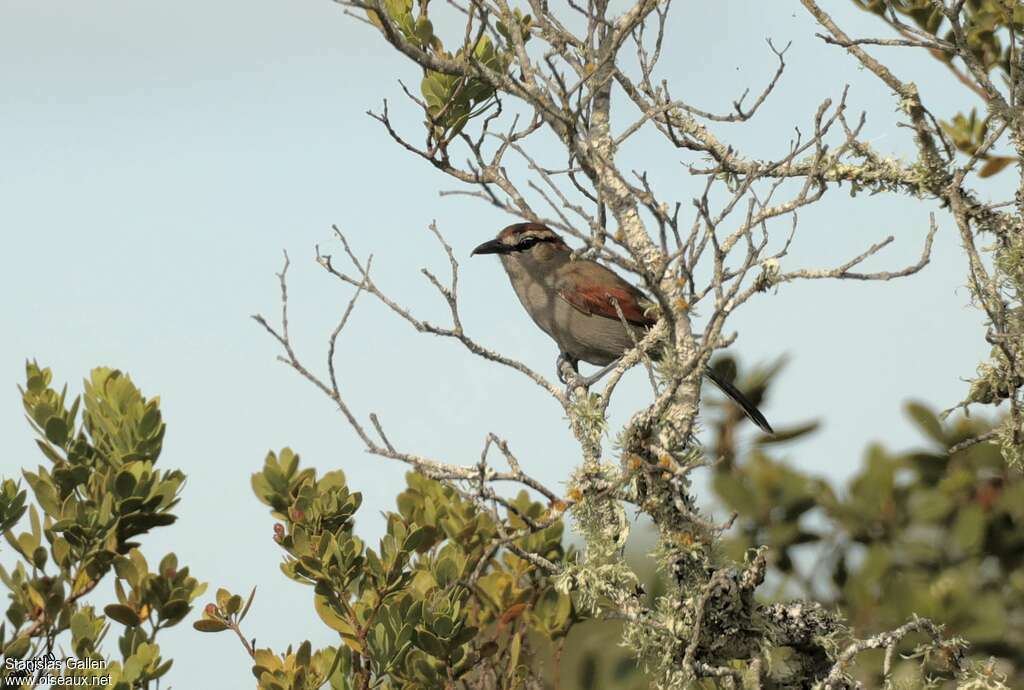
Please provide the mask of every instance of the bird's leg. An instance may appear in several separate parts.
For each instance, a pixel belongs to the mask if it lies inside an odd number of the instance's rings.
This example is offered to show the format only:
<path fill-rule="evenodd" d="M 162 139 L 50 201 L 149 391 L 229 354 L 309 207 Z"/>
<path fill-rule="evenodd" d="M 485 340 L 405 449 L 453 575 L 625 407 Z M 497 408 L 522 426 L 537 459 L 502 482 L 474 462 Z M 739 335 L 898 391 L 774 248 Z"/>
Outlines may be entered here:
<path fill-rule="evenodd" d="M 571 388 L 583 387 L 588 389 L 615 368 L 621 362 L 621 356 L 588 377 L 580 376 L 578 369 L 578 360 L 563 352 L 559 355 L 556 365 L 559 381 Z"/>
<path fill-rule="evenodd" d="M 561 352 L 556 361 L 556 371 L 559 381 L 563 384 L 573 387 L 576 385 L 579 379 L 578 366 L 578 361 L 567 353 Z"/>
<path fill-rule="evenodd" d="M 582 385 L 588 388 L 596 383 L 616 367 L 622 361 L 620 356 L 590 376 L 582 378 Z"/>

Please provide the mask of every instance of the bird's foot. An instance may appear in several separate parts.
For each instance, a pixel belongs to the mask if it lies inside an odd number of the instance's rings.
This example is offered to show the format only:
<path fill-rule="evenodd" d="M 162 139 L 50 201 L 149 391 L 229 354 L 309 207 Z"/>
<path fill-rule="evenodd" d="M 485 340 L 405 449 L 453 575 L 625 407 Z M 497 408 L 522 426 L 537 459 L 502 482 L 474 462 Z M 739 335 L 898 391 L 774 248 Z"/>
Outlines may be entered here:
<path fill-rule="evenodd" d="M 556 361 L 556 371 L 559 381 L 571 389 L 579 386 L 581 377 L 578 372 L 578 361 L 565 353 L 560 353 Z"/>

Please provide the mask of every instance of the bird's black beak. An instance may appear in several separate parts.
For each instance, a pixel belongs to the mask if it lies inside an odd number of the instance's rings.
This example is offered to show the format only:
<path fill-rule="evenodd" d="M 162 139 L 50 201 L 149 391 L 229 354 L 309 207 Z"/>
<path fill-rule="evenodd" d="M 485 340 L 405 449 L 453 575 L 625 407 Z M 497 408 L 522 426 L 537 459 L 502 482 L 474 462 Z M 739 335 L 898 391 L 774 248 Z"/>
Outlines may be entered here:
<path fill-rule="evenodd" d="M 497 239 L 492 239 L 478 246 L 472 250 L 471 255 L 472 256 L 479 254 L 508 254 L 514 249 Z"/>

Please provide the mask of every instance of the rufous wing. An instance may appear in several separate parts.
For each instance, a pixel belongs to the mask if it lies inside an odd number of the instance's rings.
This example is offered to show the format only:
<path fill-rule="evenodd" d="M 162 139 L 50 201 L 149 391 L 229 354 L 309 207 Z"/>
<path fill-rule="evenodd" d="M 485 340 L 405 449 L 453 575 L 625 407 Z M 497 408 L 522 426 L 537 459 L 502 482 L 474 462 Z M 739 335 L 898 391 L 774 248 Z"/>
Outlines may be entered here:
<path fill-rule="evenodd" d="M 599 264 L 588 261 L 575 261 L 562 268 L 563 273 L 556 284 L 558 295 L 572 306 L 585 314 L 620 320 L 613 301 L 617 303 L 626 321 L 635 325 L 647 327 L 653 326 L 656 320 L 643 312 L 650 304 L 644 294 L 610 270 Z"/>

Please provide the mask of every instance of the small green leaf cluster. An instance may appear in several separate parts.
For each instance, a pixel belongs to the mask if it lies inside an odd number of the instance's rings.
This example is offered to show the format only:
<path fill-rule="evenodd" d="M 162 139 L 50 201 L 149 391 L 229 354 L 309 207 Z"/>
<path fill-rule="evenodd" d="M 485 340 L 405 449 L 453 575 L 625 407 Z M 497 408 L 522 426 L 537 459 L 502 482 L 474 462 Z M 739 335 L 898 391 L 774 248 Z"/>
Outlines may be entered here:
<path fill-rule="evenodd" d="M 21 489 L 17 483 L 10 479 L 5 479 L 0 486 L 0 530 L 5 532 L 13 527 L 19 521 L 26 511 L 26 500 L 27 492 Z"/>
<path fill-rule="evenodd" d="M 194 627 L 201 632 L 219 632 L 237 627 L 244 620 L 250 609 L 255 596 L 255 587 L 244 604 L 241 595 L 234 594 L 223 588 L 218 588 L 216 595 L 216 603 L 210 603 L 204 608 L 202 618 L 194 623 Z"/>
<path fill-rule="evenodd" d="M 382 0 L 381 7 L 394 27 L 400 32 L 405 40 L 424 51 L 430 52 L 451 61 L 473 66 L 487 73 L 502 75 L 507 72 L 512 62 L 516 37 L 512 31 L 518 30 L 518 38 L 525 44 L 529 39 L 533 19 L 516 8 L 507 16 L 496 20 L 495 28 L 505 42 L 505 46 L 497 46 L 488 35 L 480 35 L 475 41 L 468 41 L 454 53 L 445 50 L 442 42 L 436 34 L 428 15 L 428 0 L 419 0 L 418 12 L 414 12 L 414 0 Z M 495 94 L 493 86 L 485 79 L 470 76 L 456 75 L 425 69 L 420 89 L 424 100 L 427 126 L 433 140 L 442 148 L 454 137 L 461 132 L 469 120 L 484 111 Z M 384 24 L 377 10 L 369 9 L 366 14 L 373 24 L 383 30 Z"/>
<path fill-rule="evenodd" d="M 114 584 L 118 603 L 105 606 L 104 611 L 107 616 L 126 626 L 138 626 L 148 619 L 155 617 L 156 628 L 170 627 L 180 622 L 191 609 L 191 602 L 205 592 L 207 585 L 199 583 L 190 575 L 187 567 L 179 569 L 176 555 L 172 553 L 165 556 L 158 565 L 157 573 L 150 572 L 146 559 L 138 549 L 133 549 L 125 556 L 119 556 L 115 561 L 114 566 L 117 577 Z"/>
<path fill-rule="evenodd" d="M 313 607 L 322 622 L 338 634 L 340 645 L 313 652 L 308 641 L 280 656 L 267 649 L 250 649 L 260 689 L 275 690 L 317 688 L 328 682 L 333 687 L 436 688 L 489 675 L 503 679 L 497 687 L 518 687 L 516 683 L 537 671 L 530 664 L 532 646 L 562 638 L 577 619 L 571 598 L 559 591 L 528 559 L 498 547 L 507 542 L 521 554 L 532 554 L 560 564 L 573 557 L 562 545 L 563 525 L 557 516 L 523 492 L 508 503 L 508 518 L 499 520 L 453 487 L 409 472 L 406 490 L 397 497 L 397 512 L 386 513 L 387 532 L 374 549 L 353 534 L 353 519 L 361 503 L 361 494 L 349 490 L 343 472 L 333 471 L 319 476 L 314 468 L 300 468 L 299 456 L 288 448 L 267 454 L 262 471 L 252 475 L 252 488 L 277 521 L 272 538 L 286 554 L 281 569 L 288 578 L 313 587 Z M 242 609 L 241 598 L 222 590 L 194 626 L 203 632 L 237 631 L 252 599 Z"/>
<path fill-rule="evenodd" d="M 98 578 L 109 569 L 114 557 L 138 545 L 130 540 L 156 527 L 172 524 L 177 518 L 171 513 L 185 476 L 179 471 L 160 471 L 153 468 L 161 451 L 165 427 L 159 409 L 159 398 L 145 400 L 126 374 L 106 368 L 94 369 L 85 384 L 85 395 L 66 406 L 66 386 L 59 394 L 50 386 L 51 372 L 32 363 L 27 364 L 27 386 L 21 390 L 26 414 L 39 435 L 37 445 L 51 463 L 51 469 L 40 466 L 37 471 L 23 473 L 47 519 L 47 526 L 55 535 L 52 554 L 57 565 L 63 567 L 73 555 L 85 561 L 84 578 Z M 82 423 L 77 425 L 77 414 L 81 402 L 83 407 Z"/>
<path fill-rule="evenodd" d="M 1012 73 L 1011 62 L 1014 56 L 1011 32 L 1019 36 L 1024 30 L 1024 6 L 1017 0 L 969 0 L 963 4 L 961 19 L 968 48 L 987 75 L 998 71 L 1008 84 Z M 860 8 L 881 16 L 893 11 L 909 19 L 921 30 L 949 43 L 955 43 L 955 36 L 941 5 L 931 0 L 851 0 Z M 973 108 L 968 116 L 958 112 L 949 122 L 941 121 L 941 126 L 959 151 L 970 156 L 976 153 L 987 135 L 990 117 L 979 118 Z M 995 155 L 987 152 L 979 157 L 986 162 L 979 171 L 979 177 L 987 177 L 997 174 L 1018 159 L 1014 156 Z M 952 66 L 956 54 L 933 50 L 932 55 L 945 64 Z"/>
<path fill-rule="evenodd" d="M 158 631 L 176 625 L 191 611 L 191 602 L 206 590 L 172 554 L 165 555 L 154 574 L 133 538 L 176 521 L 172 511 L 185 478 L 180 471 L 155 470 L 165 432 L 157 398 L 146 399 L 125 374 L 109 368 L 94 368 L 84 386 L 84 395 L 68 402 L 66 386 L 59 392 L 51 386 L 52 372 L 29 361 L 21 394 L 27 417 L 37 433 L 37 445 L 50 464 L 23 473 L 36 501 L 25 510 L 26 493 L 7 479 L 0 490 L 0 514 L 5 538 L 20 560 L 10 569 L 0 568 L 0 579 L 8 591 L 7 622 L 0 626 L 0 651 L 11 660 L 52 652 L 61 633 L 70 632 L 70 648 L 77 658 L 96 662 L 90 667 L 63 668 L 64 676 L 110 676 L 110 688 L 121 690 L 143 687 L 166 674 L 173 661 L 163 659 L 155 641 Z M 113 569 L 117 601 L 106 606 L 101 614 L 81 601 Z M 110 630 L 110 619 L 126 627 L 118 642 L 121 660 L 105 658 L 100 644 Z M 3 666 L 0 678 L 31 682 L 32 673 Z M 30 518 L 29 530 L 17 534 L 12 530 L 26 511 Z"/>
<path fill-rule="evenodd" d="M 333 689 L 346 690 L 357 687 L 351 681 L 350 657 L 345 649 L 328 646 L 314 652 L 310 641 L 303 641 L 294 652 L 290 645 L 283 655 L 278 655 L 267 649 L 254 650 L 253 657 L 254 663 L 253 672 L 259 680 L 259 688 L 270 690 L 294 690 L 320 688 L 326 683 Z"/>
<path fill-rule="evenodd" d="M 966 0 L 961 20 L 970 50 L 987 71 L 998 69 L 1008 76 L 1011 70 L 1011 43 L 1005 34 L 1010 27 L 1016 32 L 1024 31 L 1024 6 L 1015 0 Z M 852 0 L 861 8 L 882 16 L 892 10 L 912 20 L 918 28 L 934 36 L 943 38 L 950 43 L 955 43 L 953 31 L 941 7 L 931 0 Z M 947 62 L 952 61 L 954 55 L 943 53 L 938 57 Z"/>
<path fill-rule="evenodd" d="M 392 23 L 396 26 L 406 39 L 424 50 L 440 50 L 442 42 L 433 34 L 433 26 L 427 15 L 428 0 L 421 1 L 419 16 L 414 18 L 413 11 L 413 0 L 382 0 L 381 6 Z M 378 13 L 372 9 L 367 9 L 367 14 L 369 21 L 382 30 L 384 25 Z"/>
<path fill-rule="evenodd" d="M 944 121 L 940 123 L 943 130 L 950 138 L 955 147 L 964 154 L 971 156 L 977 156 L 986 163 L 978 171 L 979 177 L 984 178 L 994 176 L 1018 159 L 1012 156 L 995 155 L 983 150 L 983 145 L 989 135 L 991 117 L 979 117 L 976 109 L 972 108 L 968 116 L 958 112 L 949 122 Z"/>
<path fill-rule="evenodd" d="M 459 133 L 470 119 L 480 113 L 495 93 L 493 87 L 484 80 L 470 77 L 449 75 L 427 69 L 421 84 L 421 92 L 425 101 L 429 127 L 435 140 L 439 142 L 446 142 Z M 453 55 L 446 56 L 460 62 L 475 62 L 493 72 L 501 74 L 507 71 L 512 59 L 510 53 L 500 51 L 486 34 L 472 48 L 462 47 Z M 524 20 L 528 27 L 529 16 Z"/>

